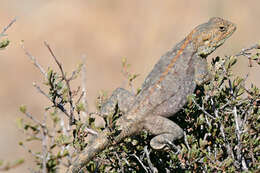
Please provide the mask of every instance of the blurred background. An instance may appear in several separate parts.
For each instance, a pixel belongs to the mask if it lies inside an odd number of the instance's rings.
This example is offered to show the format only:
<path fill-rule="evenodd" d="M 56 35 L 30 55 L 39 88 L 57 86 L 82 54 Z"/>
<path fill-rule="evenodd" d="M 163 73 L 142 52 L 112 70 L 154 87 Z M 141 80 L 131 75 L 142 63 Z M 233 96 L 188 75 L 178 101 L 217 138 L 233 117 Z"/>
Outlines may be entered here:
<path fill-rule="evenodd" d="M 0 158 L 11 161 L 21 157 L 27 158 L 22 166 L 8 171 L 13 173 L 20 172 L 29 172 L 28 167 L 34 167 L 31 155 L 22 148 L 18 146 L 18 142 L 25 137 L 18 130 L 16 126 L 16 118 L 25 116 L 19 112 L 19 106 L 24 103 L 34 116 L 41 117 L 45 107 L 49 105 L 46 99 L 33 88 L 32 82 L 42 83 L 43 77 L 26 56 L 20 44 L 22 39 L 27 50 L 38 59 L 44 68 L 55 65 L 47 49 L 43 44 L 44 40 L 48 42 L 63 65 L 66 71 L 71 72 L 82 61 L 81 56 L 86 54 L 87 78 L 87 94 L 90 111 L 94 111 L 95 100 L 100 90 L 104 90 L 110 93 L 117 87 L 124 87 L 124 78 L 121 72 L 121 61 L 125 56 L 131 65 L 131 72 L 141 74 L 134 83 L 135 87 L 139 87 L 144 79 L 158 59 L 163 54 L 181 40 L 196 26 L 207 21 L 210 17 L 217 16 L 230 20 L 237 25 L 237 31 L 224 45 L 210 56 L 211 58 L 216 56 L 233 55 L 239 52 L 242 48 L 246 48 L 260 41 L 260 19 L 259 0 L 246 1 L 242 0 L 233 1 L 217 0 L 184 1 L 170 0 L 159 1 L 155 0 L 133 0 L 129 1 L 115 0 L 111 1 L 103 0 L 96 1 L 92 0 L 0 0 L 0 31 L 16 16 L 18 21 L 6 32 L 11 43 L 5 50 L 0 50 L 0 114 L 1 118 L 0 125 Z M 260 67 L 255 64 L 252 68 L 248 68 L 248 60 L 244 57 L 239 57 L 238 62 L 233 71 L 242 77 L 249 73 L 247 84 L 253 83 L 260 88 Z M 34 145 L 35 149 L 42 147 Z"/>

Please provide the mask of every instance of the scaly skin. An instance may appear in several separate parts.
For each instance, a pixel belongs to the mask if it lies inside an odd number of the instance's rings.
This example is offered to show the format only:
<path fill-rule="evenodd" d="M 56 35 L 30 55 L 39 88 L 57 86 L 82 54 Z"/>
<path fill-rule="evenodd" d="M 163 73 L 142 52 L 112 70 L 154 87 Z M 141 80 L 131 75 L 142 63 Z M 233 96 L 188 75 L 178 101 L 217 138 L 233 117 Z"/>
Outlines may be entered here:
<path fill-rule="evenodd" d="M 162 149 L 167 143 L 183 137 L 183 131 L 178 125 L 166 118 L 172 116 L 183 107 L 187 100 L 187 96 L 191 95 L 194 91 L 197 84 L 201 84 L 210 80 L 206 58 L 210 54 L 218 47 L 222 45 L 226 39 L 230 37 L 236 29 L 236 26 L 232 23 L 223 19 L 215 17 L 210 19 L 207 23 L 202 24 L 193 29 L 189 35 L 163 56 L 159 60 L 145 80 L 140 93 L 135 97 L 123 89 L 117 89 L 112 95 L 108 102 L 102 108 L 101 113 L 105 115 L 111 114 L 117 104 L 122 111 L 126 113 L 118 119 L 117 124 L 120 131 L 119 135 L 114 137 L 113 143 L 118 143 L 124 138 L 138 133 L 144 129 L 156 136 L 150 141 L 150 145 L 155 149 Z M 101 133 L 92 141 L 88 145 L 82 154 L 79 155 L 79 159 L 75 161 L 73 167 L 69 170 L 75 173 L 79 172 L 93 157 L 111 144 L 109 137 L 109 129 L 106 129 Z"/>

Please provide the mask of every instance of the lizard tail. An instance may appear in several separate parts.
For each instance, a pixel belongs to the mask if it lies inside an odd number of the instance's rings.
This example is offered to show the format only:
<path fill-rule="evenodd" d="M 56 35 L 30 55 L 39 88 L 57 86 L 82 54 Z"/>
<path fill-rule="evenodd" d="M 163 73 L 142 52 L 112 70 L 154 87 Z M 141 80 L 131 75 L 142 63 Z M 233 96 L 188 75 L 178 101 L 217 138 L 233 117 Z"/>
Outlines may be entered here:
<path fill-rule="evenodd" d="M 104 129 L 104 131 L 97 136 L 93 141 L 90 141 L 90 142 L 84 150 L 84 152 L 80 154 L 78 158 L 69 169 L 68 173 L 76 173 L 80 172 L 83 167 L 86 166 L 87 163 L 97 154 L 102 151 L 107 147 L 113 143 L 118 143 L 123 139 L 128 136 L 136 133 L 140 131 L 142 128 L 137 125 L 141 124 L 135 121 L 126 120 L 124 119 L 122 123 L 123 124 L 125 124 L 122 126 L 123 128 L 119 135 L 115 137 L 113 141 L 112 142 L 110 138 L 109 140 L 109 135 L 112 133 L 108 130 L 110 129 Z"/>
<path fill-rule="evenodd" d="M 94 140 L 93 142 L 89 143 L 87 147 L 85 148 L 83 153 L 79 154 L 79 158 L 73 164 L 69 169 L 68 173 L 79 173 L 84 166 L 86 166 L 86 165 L 94 156 L 100 152 L 110 144 L 110 142 L 107 134 L 105 130 L 104 132 L 100 133 Z"/>

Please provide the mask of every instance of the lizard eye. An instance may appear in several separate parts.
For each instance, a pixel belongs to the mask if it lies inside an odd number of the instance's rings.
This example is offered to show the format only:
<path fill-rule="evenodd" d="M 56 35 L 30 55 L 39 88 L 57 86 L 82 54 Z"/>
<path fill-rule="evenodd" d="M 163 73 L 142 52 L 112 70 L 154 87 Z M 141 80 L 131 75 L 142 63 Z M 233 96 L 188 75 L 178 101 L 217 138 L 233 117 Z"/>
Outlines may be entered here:
<path fill-rule="evenodd" d="M 220 26 L 219 29 L 222 33 L 223 32 L 227 29 L 223 26 Z"/>

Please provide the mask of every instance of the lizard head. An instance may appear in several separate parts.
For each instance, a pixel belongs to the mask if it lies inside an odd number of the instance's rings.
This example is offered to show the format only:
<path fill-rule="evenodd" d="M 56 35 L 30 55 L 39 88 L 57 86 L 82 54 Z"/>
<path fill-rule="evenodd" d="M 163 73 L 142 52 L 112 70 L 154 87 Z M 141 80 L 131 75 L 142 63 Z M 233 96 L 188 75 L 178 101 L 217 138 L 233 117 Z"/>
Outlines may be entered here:
<path fill-rule="evenodd" d="M 218 47 L 222 45 L 225 41 L 225 40 L 231 36 L 236 29 L 236 25 L 228 21 L 218 17 L 213 17 L 206 23 L 200 25 L 195 28 L 191 34 L 192 34 L 193 45 L 197 51 L 197 54 L 202 57 L 205 57 L 211 53 Z"/>

